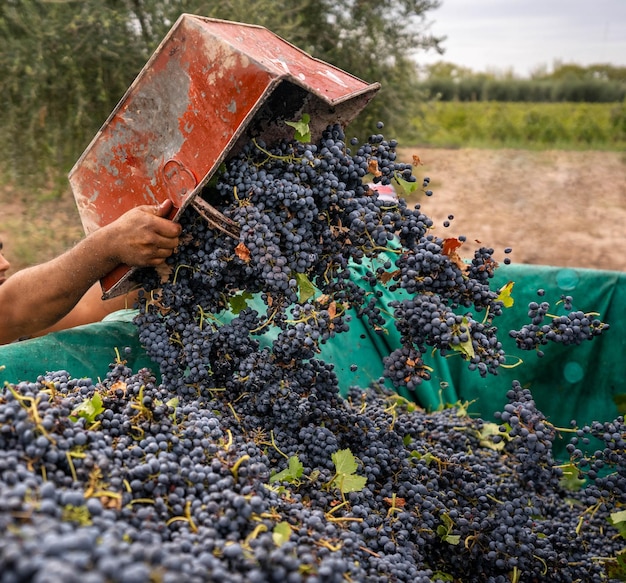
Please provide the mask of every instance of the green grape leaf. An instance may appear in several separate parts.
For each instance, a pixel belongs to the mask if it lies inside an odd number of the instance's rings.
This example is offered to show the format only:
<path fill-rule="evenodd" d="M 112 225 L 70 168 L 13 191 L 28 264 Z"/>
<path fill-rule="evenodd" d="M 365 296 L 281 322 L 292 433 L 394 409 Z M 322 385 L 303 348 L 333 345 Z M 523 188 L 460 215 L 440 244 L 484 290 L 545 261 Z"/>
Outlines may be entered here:
<path fill-rule="evenodd" d="M 70 415 L 70 419 L 75 422 L 80 418 L 84 418 L 89 426 L 94 423 L 96 417 L 104 411 L 101 395 L 96 392 L 91 399 L 86 399 L 72 410 Z"/>
<path fill-rule="evenodd" d="M 609 522 L 616 527 L 619 533 L 622 538 L 626 538 L 626 510 L 610 513 Z"/>
<path fill-rule="evenodd" d="M 508 308 L 514 305 L 514 299 L 511 294 L 514 285 L 514 281 L 510 281 L 500 288 L 499 293 L 497 300 L 503 303 L 504 307 Z"/>
<path fill-rule="evenodd" d="M 453 582 L 455 578 L 451 575 L 447 573 L 439 571 L 437 571 L 433 573 L 433 580 L 439 580 L 447 582 Z"/>
<path fill-rule="evenodd" d="M 397 183 L 403 194 L 407 196 L 411 194 L 417 190 L 419 186 L 417 182 L 410 182 L 401 178 L 398 174 L 394 175 L 394 179 Z"/>
<path fill-rule="evenodd" d="M 304 303 L 314 296 L 316 292 L 315 287 L 306 275 L 302 273 L 296 273 L 295 278 L 297 282 L 299 290 L 299 302 Z"/>
<path fill-rule="evenodd" d="M 305 113 L 302 116 L 301 120 L 297 122 L 291 122 L 287 121 L 286 124 L 295 129 L 295 134 L 294 136 L 297 141 L 304 143 L 309 143 L 311 140 L 311 133 L 309 125 L 310 119 L 310 115 Z"/>
<path fill-rule="evenodd" d="M 294 455 L 289 458 L 287 468 L 276 474 L 270 477 L 270 483 L 283 481 L 294 482 L 303 476 L 303 465 L 299 460 L 298 456 Z"/>
<path fill-rule="evenodd" d="M 331 484 L 331 486 L 338 489 L 344 494 L 350 492 L 356 492 L 362 490 L 367 482 L 367 477 L 356 475 L 356 471 L 358 467 L 356 459 L 349 449 L 344 449 L 334 453 L 331 457 L 336 469 L 336 475 Z"/>
<path fill-rule="evenodd" d="M 462 323 L 468 330 L 468 339 L 464 342 L 454 345 L 450 344 L 450 349 L 461 353 L 465 358 L 470 359 L 474 357 L 475 353 L 469 329 L 469 323 L 468 319 L 464 316 Z"/>
<path fill-rule="evenodd" d="M 579 478 L 579 471 L 575 464 L 571 463 L 562 466 L 562 476 L 560 480 L 560 485 L 565 489 L 571 491 L 578 491 L 586 484 L 584 479 Z"/>
<path fill-rule="evenodd" d="M 350 449 L 343 449 L 332 454 L 331 459 L 335 465 L 337 474 L 350 474 L 355 473 L 358 468 L 358 465 L 355 457 Z"/>
<path fill-rule="evenodd" d="M 290 539 L 292 532 L 292 528 L 286 521 L 282 521 L 275 526 L 272 532 L 273 541 L 277 546 L 281 546 L 286 543 Z"/>
<path fill-rule="evenodd" d="M 354 474 L 346 475 L 342 474 L 334 479 L 332 485 L 344 494 L 351 492 L 359 492 L 364 488 L 367 482 L 367 478 L 366 477 Z"/>
<path fill-rule="evenodd" d="M 612 580 L 626 581 L 626 549 L 617 552 L 615 557 L 605 562 L 608 578 Z"/>
<path fill-rule="evenodd" d="M 248 306 L 248 300 L 252 300 L 253 296 L 250 292 L 245 291 L 230 298 L 229 301 L 230 308 L 233 314 L 237 315 L 242 311 Z"/>
<path fill-rule="evenodd" d="M 442 514 L 441 516 L 443 524 L 439 525 L 436 530 L 441 540 L 450 544 L 455 545 L 459 544 L 460 540 L 460 535 L 456 535 L 450 534 L 452 530 L 454 525 L 453 521 L 448 514 Z"/>

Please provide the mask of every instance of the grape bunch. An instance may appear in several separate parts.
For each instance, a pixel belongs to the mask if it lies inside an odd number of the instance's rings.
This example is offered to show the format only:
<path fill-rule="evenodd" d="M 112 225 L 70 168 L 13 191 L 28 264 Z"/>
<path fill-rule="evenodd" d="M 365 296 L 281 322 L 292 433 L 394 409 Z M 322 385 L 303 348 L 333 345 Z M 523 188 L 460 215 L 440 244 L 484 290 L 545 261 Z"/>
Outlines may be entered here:
<path fill-rule="evenodd" d="M 525 324 L 518 330 L 512 330 L 508 333 L 515 340 L 518 347 L 523 350 L 537 350 L 538 356 L 543 356 L 543 351 L 539 347 L 552 342 L 564 345 L 578 345 L 585 341 L 591 340 L 609 329 L 609 324 L 603 322 L 592 314 L 588 314 L 578 310 L 573 310 L 572 297 L 563 295 L 560 301 L 567 313 L 560 315 L 550 315 L 551 304 L 546 301 L 538 302 L 534 301 L 529 303 L 528 310 L 529 323 Z M 543 290 L 539 290 L 539 295 L 543 295 Z"/>
<path fill-rule="evenodd" d="M 496 265 L 491 248 L 481 248 L 467 264 L 456 254 L 462 240 L 436 237 L 432 232 L 432 220 L 422 213 L 419 203 L 410 209 L 403 197 L 395 202 L 381 199 L 367 181 L 394 183 L 399 190 L 413 191 L 420 187 L 410 165 L 397 161 L 396 142 L 374 133 L 365 144 L 347 143 L 341 126 L 328 126 L 318 145 L 284 140 L 272 146 L 253 140 L 231 159 L 200 195 L 236 226 L 237 235 L 209 227 L 190 205 L 181 218 L 186 240 L 170 260 L 171 276 L 143 297 L 137 322 L 141 341 L 151 358 L 158 363 L 165 383 L 183 393 L 226 383 L 229 374 L 246 375 L 236 370 L 239 356 L 263 347 L 263 356 L 272 364 L 296 366 L 320 352 L 320 345 L 349 328 L 352 316 L 361 318 L 382 334 L 391 321 L 401 330 L 401 345 L 387 360 L 386 375 L 395 386 L 411 389 L 429 375 L 421 357 L 430 347 L 458 354 L 482 375 L 496 372 L 505 356 L 496 336 L 495 320 L 502 312 L 502 303 L 489 285 Z M 381 309 L 379 298 L 384 285 L 398 297 L 389 310 Z M 362 276 L 354 278 L 354 266 L 362 267 Z M 428 187 L 429 179 L 423 179 L 422 188 Z"/>

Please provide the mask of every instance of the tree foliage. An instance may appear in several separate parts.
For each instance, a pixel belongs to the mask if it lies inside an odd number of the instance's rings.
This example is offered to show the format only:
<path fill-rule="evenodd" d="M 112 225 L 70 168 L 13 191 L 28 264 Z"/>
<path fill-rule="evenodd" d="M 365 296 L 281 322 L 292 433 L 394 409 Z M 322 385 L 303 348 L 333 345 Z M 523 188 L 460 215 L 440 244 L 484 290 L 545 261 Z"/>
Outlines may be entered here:
<path fill-rule="evenodd" d="M 14 177 L 25 179 L 30 175 L 68 170 L 92 138 L 180 14 L 190 13 L 265 26 L 300 48 L 369 82 L 381 82 L 383 89 L 355 124 L 354 132 L 371 130 L 378 118 L 386 122 L 388 131 L 401 128 L 407 109 L 415 98 L 417 77 L 413 56 L 416 51 L 427 49 L 439 50 L 439 39 L 428 34 L 426 15 L 438 6 L 438 0 L 330 0 L 3 0 L 0 6 L 0 90 L 5 101 L 0 114 L 0 137 L 11 146 L 0 155 L 0 161 Z"/>
<path fill-rule="evenodd" d="M 626 67 L 599 64 L 587 66 L 557 64 L 550 74 L 546 69 L 538 70 L 529 78 L 521 78 L 514 75 L 509 71 L 502 74 L 478 72 L 446 62 L 439 62 L 426 68 L 426 78 L 421 81 L 419 85 L 427 97 L 445 101 L 543 102 L 616 103 L 623 102 L 626 97 Z"/>

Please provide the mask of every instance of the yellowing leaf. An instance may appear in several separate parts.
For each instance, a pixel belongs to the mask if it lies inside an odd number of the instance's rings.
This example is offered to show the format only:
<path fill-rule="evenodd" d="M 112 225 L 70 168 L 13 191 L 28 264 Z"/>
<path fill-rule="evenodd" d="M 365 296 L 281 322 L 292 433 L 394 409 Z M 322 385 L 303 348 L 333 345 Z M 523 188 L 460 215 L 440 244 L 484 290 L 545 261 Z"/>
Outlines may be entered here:
<path fill-rule="evenodd" d="M 497 300 L 502 301 L 504 307 L 511 307 L 514 303 L 514 299 L 511 294 L 514 285 L 514 281 L 510 281 L 500 288 L 499 293 Z"/>
<path fill-rule="evenodd" d="M 278 546 L 281 546 L 286 543 L 290 539 L 292 532 L 292 528 L 286 521 L 282 521 L 274 527 L 272 535 L 274 543 Z"/>

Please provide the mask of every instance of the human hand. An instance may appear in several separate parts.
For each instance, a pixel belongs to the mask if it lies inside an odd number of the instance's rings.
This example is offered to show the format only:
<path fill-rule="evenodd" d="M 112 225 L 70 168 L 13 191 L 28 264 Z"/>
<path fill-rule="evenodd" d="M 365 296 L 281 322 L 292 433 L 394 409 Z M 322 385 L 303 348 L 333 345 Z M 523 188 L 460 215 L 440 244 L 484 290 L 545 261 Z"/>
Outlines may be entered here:
<path fill-rule="evenodd" d="M 179 238 L 182 229 L 180 225 L 166 218 L 173 208 L 171 200 L 167 200 L 157 206 L 151 205 L 144 205 L 136 207 L 126 212 L 115 221 L 106 226 L 101 230 L 106 230 L 106 235 L 103 239 L 107 254 L 118 264 L 125 264 L 132 267 L 157 266 L 163 263 L 173 252 L 179 243 Z"/>

